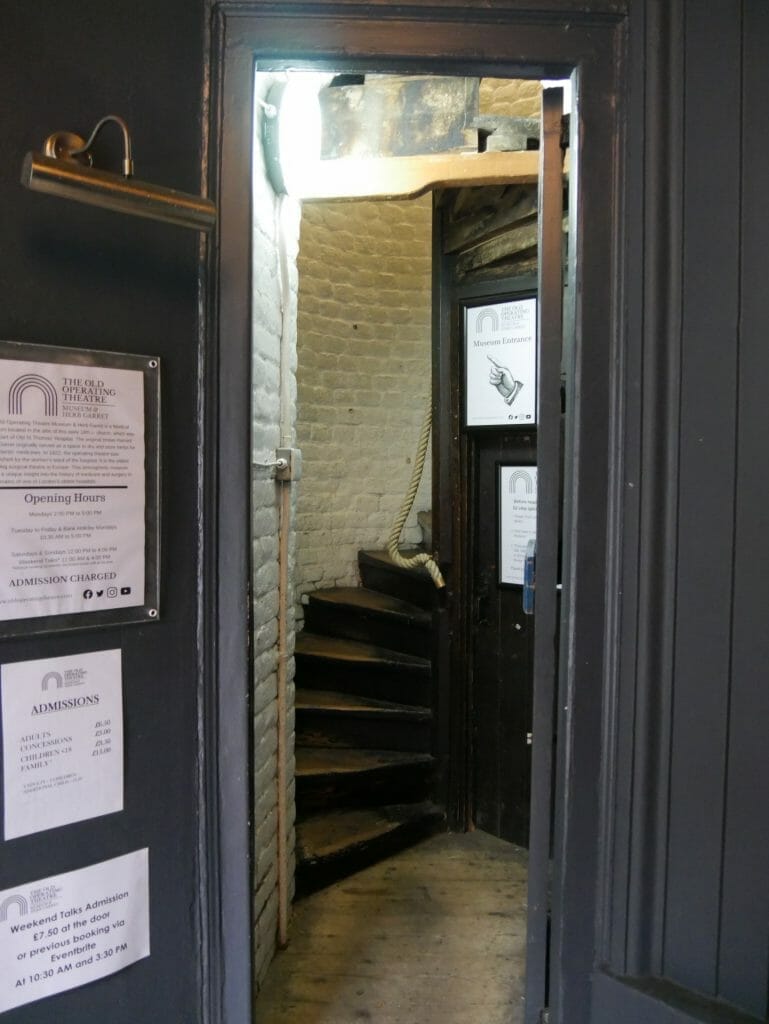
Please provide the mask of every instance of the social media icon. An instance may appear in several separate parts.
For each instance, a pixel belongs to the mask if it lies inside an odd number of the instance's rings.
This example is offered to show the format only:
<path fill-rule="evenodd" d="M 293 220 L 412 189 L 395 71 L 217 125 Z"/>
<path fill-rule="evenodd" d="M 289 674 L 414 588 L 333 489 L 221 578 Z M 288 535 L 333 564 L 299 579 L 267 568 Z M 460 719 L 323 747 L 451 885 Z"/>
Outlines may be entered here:
<path fill-rule="evenodd" d="M 104 590 L 100 590 L 96 592 L 96 596 L 98 597 L 102 597 L 104 593 Z"/>
<path fill-rule="evenodd" d="M 85 589 L 83 593 L 83 598 L 87 600 L 93 598 L 93 591 L 89 589 Z"/>
<path fill-rule="evenodd" d="M 115 598 L 118 594 L 117 588 L 113 587 L 109 587 L 106 592 L 108 598 Z"/>
<path fill-rule="evenodd" d="M 120 594 L 123 595 L 129 595 L 131 592 L 131 587 L 129 586 L 125 586 L 120 588 Z"/>

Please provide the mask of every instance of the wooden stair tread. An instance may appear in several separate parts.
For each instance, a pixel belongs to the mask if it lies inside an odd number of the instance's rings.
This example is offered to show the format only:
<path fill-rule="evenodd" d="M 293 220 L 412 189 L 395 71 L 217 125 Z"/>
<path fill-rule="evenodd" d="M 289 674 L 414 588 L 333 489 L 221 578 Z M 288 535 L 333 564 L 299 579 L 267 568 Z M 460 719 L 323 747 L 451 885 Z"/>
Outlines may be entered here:
<path fill-rule="evenodd" d="M 331 661 L 340 661 L 395 668 L 403 668 L 427 674 L 431 673 L 429 659 L 394 651 L 358 641 L 312 634 L 305 631 L 296 636 L 295 654 L 313 657 Z"/>
<path fill-rule="evenodd" d="M 417 804 L 410 804 L 334 811 L 307 819 L 296 825 L 297 858 L 300 862 L 315 861 L 342 855 L 351 849 L 377 840 L 413 823 L 432 820 L 437 823 L 443 820 L 442 812 L 431 802 L 425 801 Z"/>
<path fill-rule="evenodd" d="M 433 590 L 427 571 L 412 572 L 393 565 L 386 552 L 374 552 L 367 564 L 365 552 L 359 562 L 363 587 L 328 587 L 309 594 L 305 610 L 305 628 L 296 638 L 296 747 L 297 852 L 296 893 L 305 894 L 392 854 L 445 826 L 445 814 L 428 801 L 436 759 L 430 754 L 432 713 L 431 670 Z"/>
<path fill-rule="evenodd" d="M 298 688 L 296 692 L 295 705 L 297 710 L 308 710 L 332 713 L 368 714 L 374 716 L 381 716 L 390 719 L 407 718 L 411 720 L 429 719 L 431 715 L 430 708 L 375 699 L 336 691 L 316 690 Z"/>
<path fill-rule="evenodd" d="M 397 618 L 401 618 L 413 624 L 429 626 L 431 621 L 430 614 L 418 606 L 396 597 L 363 587 L 324 588 L 313 592 L 309 595 L 309 603 L 321 603 L 390 615 Z"/>
<path fill-rule="evenodd" d="M 434 760 L 430 754 L 421 753 L 341 748 L 300 747 L 296 748 L 296 778 L 306 778 L 316 776 L 335 776 L 378 771 L 396 768 L 428 765 Z"/>

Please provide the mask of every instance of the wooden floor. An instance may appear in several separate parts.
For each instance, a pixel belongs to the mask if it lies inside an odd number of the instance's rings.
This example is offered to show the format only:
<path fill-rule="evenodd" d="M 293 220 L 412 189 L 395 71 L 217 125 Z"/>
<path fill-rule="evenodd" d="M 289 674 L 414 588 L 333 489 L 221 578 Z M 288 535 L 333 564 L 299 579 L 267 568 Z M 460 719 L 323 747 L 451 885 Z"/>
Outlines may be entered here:
<path fill-rule="evenodd" d="M 525 949 L 526 851 L 479 832 L 462 835 L 439 835 L 295 904 L 289 949 L 278 953 L 256 1005 L 256 1024 L 483 1024 L 517 1024 L 521 1021 Z"/>

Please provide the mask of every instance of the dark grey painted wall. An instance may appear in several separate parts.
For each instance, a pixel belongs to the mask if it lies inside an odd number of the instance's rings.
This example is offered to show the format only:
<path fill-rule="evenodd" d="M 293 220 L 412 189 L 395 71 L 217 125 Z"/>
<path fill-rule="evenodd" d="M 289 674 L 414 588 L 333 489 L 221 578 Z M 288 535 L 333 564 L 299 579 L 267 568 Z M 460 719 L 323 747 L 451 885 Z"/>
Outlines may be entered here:
<path fill-rule="evenodd" d="M 769 151 L 765 127 L 769 90 L 769 11 L 764 4 L 732 0 L 705 8 L 692 0 L 648 5 L 645 24 L 646 80 L 647 147 L 637 155 L 647 161 L 647 236 L 644 350 L 629 356 L 628 405 L 640 414 L 628 435 L 627 479 L 635 490 L 625 507 L 627 528 L 640 513 L 640 549 L 631 528 L 627 534 L 626 564 L 636 567 L 624 580 L 625 639 L 614 733 L 619 757 L 607 772 L 613 821 L 604 956 L 612 972 L 665 979 L 676 986 L 712 1001 L 711 1010 L 726 1002 L 763 1021 L 769 1012 L 769 657 L 769 533 L 767 529 L 769 408 L 764 390 L 769 368 L 766 334 L 769 294 L 763 278 L 769 206 L 764 168 Z M 650 157 L 659 167 L 656 192 L 648 163 Z"/>
<path fill-rule="evenodd" d="M 766 335 L 768 305 L 763 270 L 768 208 L 764 167 L 769 146 L 764 128 L 769 94 L 769 19 L 766 5 L 731 1 L 704 19 L 688 4 L 684 58 L 686 71 L 684 158 L 685 170 L 678 533 L 666 895 L 662 964 L 664 973 L 687 987 L 722 997 L 763 1018 L 769 1009 L 769 752 L 765 729 L 769 724 L 769 597 L 768 462 L 765 449 L 769 428 L 769 405 L 760 384 L 769 380 Z"/>
<path fill-rule="evenodd" d="M 120 646 L 123 650 L 126 790 L 123 813 L 0 844 L 0 888 L 69 870 L 148 845 L 150 851 L 152 956 L 111 978 L 7 1013 L 10 1022 L 157 1021 L 200 1020 L 197 831 L 198 824 L 197 729 L 197 310 L 198 236 L 192 232 L 126 217 L 26 191 L 18 184 L 22 157 L 28 148 L 39 148 L 48 132 L 65 127 L 86 134 L 102 114 L 124 115 L 133 133 L 137 176 L 179 188 L 199 191 L 201 137 L 200 109 L 204 18 L 202 0 L 80 0 L 76 3 L 1 1 L 0 10 L 3 147 L 0 165 L 0 337 L 49 344 L 161 355 L 163 379 L 162 404 L 162 619 L 158 624 L 0 643 L 0 662 Z M 112 153 L 114 138 L 104 144 Z"/>

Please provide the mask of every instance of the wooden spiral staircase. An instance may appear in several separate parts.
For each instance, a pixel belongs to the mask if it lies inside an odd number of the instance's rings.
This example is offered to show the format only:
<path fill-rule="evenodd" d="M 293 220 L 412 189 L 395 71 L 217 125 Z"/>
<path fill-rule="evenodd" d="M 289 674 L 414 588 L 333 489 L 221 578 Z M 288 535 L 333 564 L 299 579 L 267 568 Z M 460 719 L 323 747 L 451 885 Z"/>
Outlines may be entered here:
<path fill-rule="evenodd" d="M 324 589 L 311 593 L 305 609 L 305 628 L 296 641 L 296 736 L 297 894 L 307 893 L 376 861 L 440 828 L 445 817 L 429 800 L 432 766 L 431 609 L 435 592 L 427 573 L 404 570 L 394 565 L 385 552 L 359 552 L 361 587 Z"/>

